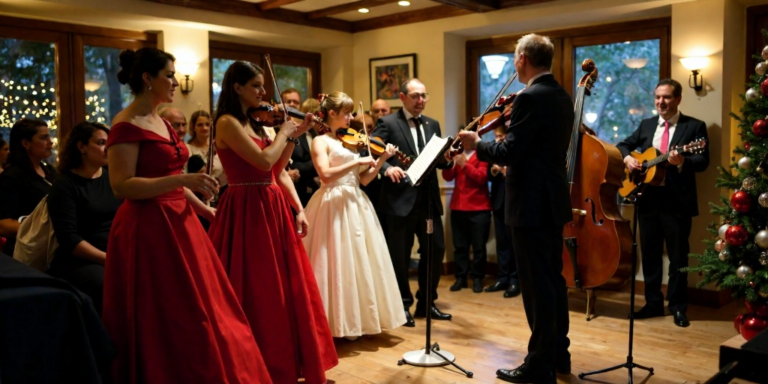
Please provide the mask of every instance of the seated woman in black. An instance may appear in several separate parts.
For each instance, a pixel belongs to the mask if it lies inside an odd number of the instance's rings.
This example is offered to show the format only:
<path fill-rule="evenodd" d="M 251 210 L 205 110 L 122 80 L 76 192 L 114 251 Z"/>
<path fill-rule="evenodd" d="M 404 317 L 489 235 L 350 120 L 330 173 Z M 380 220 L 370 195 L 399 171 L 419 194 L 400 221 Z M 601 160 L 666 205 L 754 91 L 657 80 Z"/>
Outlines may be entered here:
<path fill-rule="evenodd" d="M 49 193 L 52 183 L 56 176 L 56 171 L 44 161 L 51 156 L 53 143 L 50 136 L 47 124 L 43 120 L 23 118 L 14 124 L 11 130 L 9 139 L 10 149 L 7 166 L 0 176 L 0 236 L 5 237 L 7 241 L 2 252 L 11 256 L 15 247 L 16 237 L 21 221 L 32 212 L 41 200 Z"/>
<path fill-rule="evenodd" d="M 48 198 L 48 210 L 59 245 L 48 272 L 52 276 L 62 278 L 92 298 L 96 310 L 101 313 L 105 261 L 108 238 L 112 222 L 121 201 L 115 197 L 110 186 L 105 148 L 109 130 L 104 126 L 96 123 L 84 122 L 75 126 L 69 135 L 60 154 L 59 177 L 54 183 Z"/>

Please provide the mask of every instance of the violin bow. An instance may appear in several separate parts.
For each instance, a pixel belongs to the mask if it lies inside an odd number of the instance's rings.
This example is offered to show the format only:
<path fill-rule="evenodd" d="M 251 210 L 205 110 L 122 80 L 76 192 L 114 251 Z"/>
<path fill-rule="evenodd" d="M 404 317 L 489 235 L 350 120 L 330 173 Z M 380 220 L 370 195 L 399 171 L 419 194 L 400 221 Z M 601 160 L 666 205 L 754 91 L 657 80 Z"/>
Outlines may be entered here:
<path fill-rule="evenodd" d="M 211 126 L 211 131 L 209 135 L 209 141 L 207 157 L 206 162 L 206 174 L 211 177 L 212 176 L 214 149 L 215 125 L 213 123 Z M 206 205 L 210 207 L 212 203 L 213 197 L 206 201 Z"/>
<path fill-rule="evenodd" d="M 497 102 L 503 94 L 511 85 L 514 80 L 518 77 L 518 73 L 516 72 L 510 76 L 503 86 L 497 93 L 483 112 L 477 116 L 477 117 L 461 130 L 461 132 L 470 130 L 474 126 L 475 126 L 490 109 L 494 107 Z M 453 142 L 454 144 L 459 140 L 459 136 L 457 135 Z"/>
<path fill-rule="evenodd" d="M 291 118 L 288 115 L 288 110 L 284 104 L 277 80 L 274 74 L 273 68 L 271 62 L 269 54 L 264 54 L 264 58 L 266 62 L 271 76 L 273 81 L 274 86 L 277 92 L 279 101 L 284 113 L 284 121 L 289 121 L 287 120 Z"/>
<path fill-rule="evenodd" d="M 363 130 L 366 131 L 366 139 L 368 150 L 368 154 L 369 156 L 373 156 L 370 145 L 370 138 L 369 134 L 366 130 L 365 123 L 365 115 L 363 107 L 363 102 L 361 101 L 360 100 L 359 105 L 360 115 L 363 121 Z"/>

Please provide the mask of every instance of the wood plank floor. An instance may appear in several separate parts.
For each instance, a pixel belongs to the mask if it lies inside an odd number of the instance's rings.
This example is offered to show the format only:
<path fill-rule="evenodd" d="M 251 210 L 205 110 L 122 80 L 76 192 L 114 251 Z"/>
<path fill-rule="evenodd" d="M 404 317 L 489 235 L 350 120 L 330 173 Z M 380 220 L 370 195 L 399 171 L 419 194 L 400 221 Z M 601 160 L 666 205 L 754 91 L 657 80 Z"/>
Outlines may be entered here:
<path fill-rule="evenodd" d="M 356 341 L 335 340 L 341 363 L 327 374 L 330 384 L 375 383 L 402 384 L 425 383 L 505 383 L 495 378 L 497 368 L 513 368 L 521 363 L 526 353 L 530 333 L 525 316 L 521 297 L 504 299 L 501 292 L 475 294 L 469 289 L 451 293 L 448 288 L 453 282 L 453 276 L 443 276 L 439 288 L 438 308 L 454 315 L 452 321 L 433 321 L 432 340 L 458 357 L 456 362 L 474 373 L 474 379 L 467 378 L 453 367 L 424 368 L 397 364 L 403 353 L 424 347 L 425 321 L 418 318 L 416 328 L 402 327 L 380 335 L 365 336 Z M 649 377 L 646 371 L 634 370 L 635 383 L 702 383 L 718 371 L 719 345 L 736 334 L 732 324 L 735 316 L 745 311 L 742 304 L 733 302 L 719 309 L 691 306 L 687 312 L 692 325 L 686 329 L 674 326 L 671 316 L 635 321 L 634 360 L 637 364 L 653 367 L 656 374 Z M 577 374 L 624 363 L 627 355 L 629 322 L 626 318 L 629 311 L 629 293 L 599 291 L 595 318 L 587 323 L 584 315 L 585 295 L 571 290 L 569 294 L 571 348 L 573 372 L 570 376 L 558 375 L 558 383 L 627 383 L 627 369 L 579 379 Z M 644 304 L 642 295 L 637 295 L 637 309 Z M 486 285 L 493 283 L 493 277 L 485 280 Z M 411 281 L 412 289 L 416 292 L 416 281 Z"/>

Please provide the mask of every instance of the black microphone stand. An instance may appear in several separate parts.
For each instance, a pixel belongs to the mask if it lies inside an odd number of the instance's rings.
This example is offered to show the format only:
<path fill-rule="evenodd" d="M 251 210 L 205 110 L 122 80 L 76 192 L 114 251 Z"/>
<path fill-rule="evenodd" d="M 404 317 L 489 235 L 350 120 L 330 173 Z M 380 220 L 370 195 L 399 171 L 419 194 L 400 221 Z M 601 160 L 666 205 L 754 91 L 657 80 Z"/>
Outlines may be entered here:
<path fill-rule="evenodd" d="M 632 234 L 633 238 L 632 250 L 631 289 L 629 323 L 629 333 L 628 354 L 625 363 L 602 369 L 579 374 L 578 377 L 582 379 L 587 376 L 608 372 L 623 368 L 628 369 L 628 374 L 629 384 L 633 384 L 633 377 L 632 370 L 636 368 L 648 371 L 651 376 L 655 373 L 653 367 L 647 367 L 634 363 L 633 358 L 634 311 L 635 304 L 637 257 L 637 248 L 638 212 L 643 193 L 646 186 L 645 184 L 639 186 L 630 197 L 634 205 Z"/>

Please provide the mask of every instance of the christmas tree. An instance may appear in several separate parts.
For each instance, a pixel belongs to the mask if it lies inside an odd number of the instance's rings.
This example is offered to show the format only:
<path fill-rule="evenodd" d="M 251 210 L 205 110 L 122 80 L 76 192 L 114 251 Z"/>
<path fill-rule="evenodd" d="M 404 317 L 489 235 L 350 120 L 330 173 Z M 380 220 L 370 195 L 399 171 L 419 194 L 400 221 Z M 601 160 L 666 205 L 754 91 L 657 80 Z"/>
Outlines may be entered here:
<path fill-rule="evenodd" d="M 706 240 L 707 248 L 703 255 L 690 255 L 700 261 L 698 265 L 686 270 L 703 274 L 703 280 L 696 285 L 700 288 L 712 282 L 721 289 L 731 289 L 734 297 L 745 299 L 749 302 L 765 301 L 768 296 L 768 75 L 768 45 L 760 55 L 753 55 L 759 62 L 755 69 L 756 74 L 751 75 L 747 92 L 740 97 L 745 101 L 739 115 L 731 114 L 739 123 L 740 136 L 745 145 L 735 147 L 733 160 L 729 170 L 718 166 L 719 174 L 715 187 L 734 191 L 729 198 L 721 197 L 721 204 L 710 203 L 712 213 L 720 216 L 721 222 L 711 224 L 710 231 L 718 239 Z M 763 36 L 768 42 L 768 33 L 763 29 Z"/>

